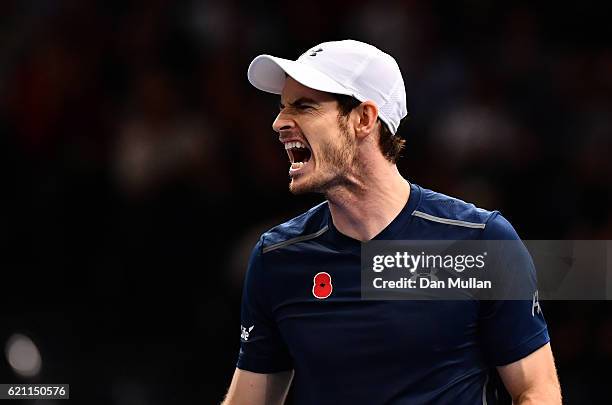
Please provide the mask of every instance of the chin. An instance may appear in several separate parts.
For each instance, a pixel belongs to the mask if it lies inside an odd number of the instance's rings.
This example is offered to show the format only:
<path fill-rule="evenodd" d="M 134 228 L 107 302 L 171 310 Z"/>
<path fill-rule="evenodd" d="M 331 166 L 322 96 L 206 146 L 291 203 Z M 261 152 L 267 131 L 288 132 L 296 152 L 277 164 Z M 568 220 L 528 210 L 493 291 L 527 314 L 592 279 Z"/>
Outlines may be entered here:
<path fill-rule="evenodd" d="M 300 184 L 296 184 L 295 180 L 292 180 L 289 185 L 289 190 L 292 194 L 297 195 L 299 195 L 309 193 L 315 191 L 308 187 L 306 186 L 308 185 Z"/>
<path fill-rule="evenodd" d="M 297 195 L 315 192 L 318 192 L 315 182 L 311 181 L 314 179 L 303 178 L 306 176 L 299 175 L 292 179 L 289 185 L 289 190 L 292 194 Z"/>
<path fill-rule="evenodd" d="M 289 185 L 289 191 L 295 195 L 299 195 L 309 193 L 318 193 L 325 194 L 330 188 L 331 181 L 324 181 L 324 179 L 319 178 L 312 179 L 314 178 L 306 179 L 302 178 L 302 176 L 299 176 L 293 179 L 292 179 Z"/>

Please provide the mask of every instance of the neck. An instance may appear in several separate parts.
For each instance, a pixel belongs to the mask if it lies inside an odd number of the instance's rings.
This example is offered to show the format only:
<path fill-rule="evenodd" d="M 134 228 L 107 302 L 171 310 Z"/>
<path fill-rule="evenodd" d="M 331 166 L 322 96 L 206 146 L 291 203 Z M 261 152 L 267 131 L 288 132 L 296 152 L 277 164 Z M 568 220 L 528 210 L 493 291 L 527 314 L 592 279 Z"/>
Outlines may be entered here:
<path fill-rule="evenodd" d="M 379 170 L 375 173 L 369 173 L 367 179 L 363 179 L 358 187 L 341 187 L 327 192 L 326 196 L 328 200 L 334 226 L 342 233 L 352 238 L 362 241 L 368 241 L 372 239 L 390 224 L 402 210 L 407 202 L 410 194 L 410 185 L 401 175 L 395 165 L 389 165 L 382 170 Z"/>

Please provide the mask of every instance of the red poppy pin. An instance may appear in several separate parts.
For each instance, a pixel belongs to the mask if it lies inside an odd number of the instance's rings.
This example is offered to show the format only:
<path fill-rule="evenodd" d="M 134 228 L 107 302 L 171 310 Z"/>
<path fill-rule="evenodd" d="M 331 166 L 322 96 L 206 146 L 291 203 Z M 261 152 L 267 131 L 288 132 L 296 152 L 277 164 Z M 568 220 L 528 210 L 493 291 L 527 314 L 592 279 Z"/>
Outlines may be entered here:
<path fill-rule="evenodd" d="M 312 292 L 315 297 L 319 299 L 323 299 L 327 298 L 331 295 L 333 288 L 332 284 L 331 277 L 327 272 L 319 272 L 314 276 L 313 281 L 313 285 Z"/>

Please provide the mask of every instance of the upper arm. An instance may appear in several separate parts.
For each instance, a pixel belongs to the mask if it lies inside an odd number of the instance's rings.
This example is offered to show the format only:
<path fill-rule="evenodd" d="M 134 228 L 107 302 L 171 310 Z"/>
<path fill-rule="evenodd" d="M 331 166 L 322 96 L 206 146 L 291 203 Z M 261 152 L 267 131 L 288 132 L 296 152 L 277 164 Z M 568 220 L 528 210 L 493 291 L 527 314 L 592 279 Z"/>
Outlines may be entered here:
<path fill-rule="evenodd" d="M 263 242 L 261 238 L 254 248 L 250 258 L 244 284 L 241 313 L 241 325 L 240 350 L 236 369 L 223 405 L 280 405 L 284 403 L 293 375 L 291 356 L 282 337 L 270 308 L 270 304 L 266 299 L 270 283 L 266 280 L 262 261 L 262 250 Z"/>
<path fill-rule="evenodd" d="M 501 288 L 507 288 L 508 291 L 496 290 L 496 294 L 501 293 L 502 297 L 495 296 L 480 302 L 479 329 L 483 350 L 489 363 L 496 366 L 503 366 L 525 358 L 548 343 L 549 337 L 546 323 L 538 297 L 534 264 L 528 251 L 509 222 L 497 213 L 486 225 L 484 239 L 493 241 L 491 245 L 496 251 L 495 270 L 505 274 L 493 281 L 502 283 Z"/>
<path fill-rule="evenodd" d="M 286 343 L 281 333 L 272 310 L 272 304 L 270 300 L 270 291 L 274 289 L 274 280 L 264 271 L 262 252 L 263 243 L 260 238 L 251 255 L 244 283 L 241 311 L 241 324 L 240 351 L 238 357 L 237 367 L 242 370 L 247 370 L 255 373 L 270 374 L 293 369 L 292 359 Z"/>
<path fill-rule="evenodd" d="M 266 374 L 256 373 L 236 368 L 231 384 L 226 397 L 222 405 L 280 405 L 284 403 L 293 375 L 293 371 L 288 371 Z"/>
<path fill-rule="evenodd" d="M 502 366 L 498 366 L 497 369 L 504 384 L 516 404 L 561 404 L 561 394 L 550 344 L 548 343 L 529 355 L 515 362 Z"/>
<path fill-rule="evenodd" d="M 538 298 L 534 264 L 529 253 L 522 243 L 508 243 L 510 254 L 502 257 L 504 266 L 499 266 L 511 276 L 515 276 L 514 284 L 509 286 L 510 292 L 519 295 L 513 300 L 488 301 L 481 304 L 481 333 L 485 353 L 490 363 L 495 364 L 502 380 L 515 404 L 561 404 L 561 396 L 546 324 Z M 496 241 L 507 240 L 520 242 L 520 238 L 510 223 L 497 213 L 488 221 L 483 239 Z M 533 294 L 531 300 L 523 297 L 525 290 Z M 514 290 L 520 287 L 521 294 Z M 505 281 L 512 278 L 508 276 Z"/>

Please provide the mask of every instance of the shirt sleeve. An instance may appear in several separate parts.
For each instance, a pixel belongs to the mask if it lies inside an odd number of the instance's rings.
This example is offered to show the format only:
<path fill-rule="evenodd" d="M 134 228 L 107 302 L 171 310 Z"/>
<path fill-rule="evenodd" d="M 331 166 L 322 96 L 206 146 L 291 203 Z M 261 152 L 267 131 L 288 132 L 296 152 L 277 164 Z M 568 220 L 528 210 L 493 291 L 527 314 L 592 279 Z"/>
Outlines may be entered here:
<path fill-rule="evenodd" d="M 243 289 L 241 311 L 241 344 L 237 364 L 237 368 L 258 373 L 273 373 L 292 369 L 292 361 L 288 351 L 270 311 L 270 307 L 266 299 L 268 283 L 265 279 L 262 254 L 262 240 L 261 238 L 254 248 L 251 254 L 245 278 Z"/>
<path fill-rule="evenodd" d="M 490 363 L 496 366 L 505 365 L 522 359 L 549 342 L 550 338 L 534 284 L 533 298 L 529 300 L 503 300 L 481 301 L 480 318 L 480 332 L 485 354 Z M 487 240 L 521 240 L 510 223 L 496 211 L 486 224 L 483 238 Z M 519 246 L 518 251 L 513 251 L 511 271 L 526 272 L 520 277 L 535 278 L 535 269 L 529 253 L 521 242 L 513 247 Z"/>

